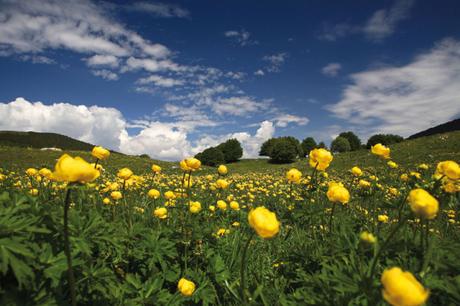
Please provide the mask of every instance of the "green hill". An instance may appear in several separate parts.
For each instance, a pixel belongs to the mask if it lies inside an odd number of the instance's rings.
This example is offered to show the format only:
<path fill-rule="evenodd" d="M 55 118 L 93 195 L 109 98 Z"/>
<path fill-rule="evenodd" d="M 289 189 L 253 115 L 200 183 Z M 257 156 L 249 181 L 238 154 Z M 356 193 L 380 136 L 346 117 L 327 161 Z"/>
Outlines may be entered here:
<path fill-rule="evenodd" d="M 442 134 L 418 138 L 413 140 L 407 140 L 390 146 L 392 159 L 403 167 L 414 167 L 421 163 L 435 164 L 440 161 L 449 159 L 460 162 L 460 131 Z M 63 152 L 45 151 L 32 148 L 0 146 L 0 167 L 22 171 L 29 167 L 44 167 L 53 168 L 56 161 L 64 152 L 82 157 L 89 161 L 93 159 L 90 153 L 92 146 L 82 151 L 64 150 Z M 168 173 L 177 171 L 178 163 L 160 161 L 136 156 L 130 156 L 117 153 L 113 153 L 103 164 L 108 170 L 115 170 L 124 167 L 129 167 L 136 173 L 141 174 L 149 171 L 152 163 L 159 164 Z M 308 162 L 305 158 L 290 164 L 272 164 L 266 159 L 247 159 L 227 165 L 231 173 L 266 172 L 277 172 L 281 173 L 293 167 L 297 168 L 306 173 L 311 171 L 308 166 Z M 336 154 L 329 170 L 331 172 L 340 172 L 350 169 L 354 164 L 364 168 L 368 167 L 383 166 L 383 162 L 374 156 L 367 149 L 358 151 Z M 199 174 L 213 173 L 216 169 L 209 167 L 203 167 Z"/>
<path fill-rule="evenodd" d="M 65 136 L 60 134 L 52 133 L 26 132 L 8 131 L 0 131 L 0 145 L 5 146 L 37 148 L 59 148 L 63 150 L 80 150 L 84 151 L 93 149 L 94 145 Z"/>

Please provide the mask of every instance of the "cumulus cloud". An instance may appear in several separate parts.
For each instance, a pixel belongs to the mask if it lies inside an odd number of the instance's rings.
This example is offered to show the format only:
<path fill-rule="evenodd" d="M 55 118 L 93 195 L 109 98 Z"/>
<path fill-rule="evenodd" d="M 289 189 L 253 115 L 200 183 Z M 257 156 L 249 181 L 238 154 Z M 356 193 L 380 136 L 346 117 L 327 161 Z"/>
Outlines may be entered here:
<path fill-rule="evenodd" d="M 97 66 L 108 66 L 113 68 L 118 67 L 119 63 L 119 59 L 115 56 L 111 55 L 103 55 L 97 54 L 95 55 L 85 59 L 88 66 L 92 67 Z"/>
<path fill-rule="evenodd" d="M 460 116 L 460 41 L 453 39 L 444 39 L 429 50 L 415 57 L 413 61 L 403 66 L 391 66 L 359 72 L 351 75 L 352 83 L 343 89 L 341 101 L 327 107 L 334 115 L 362 127 L 362 134 L 368 135 L 375 132 L 395 133 L 406 136 Z"/>
<path fill-rule="evenodd" d="M 342 67 L 340 63 L 329 63 L 321 69 L 321 71 L 324 75 L 332 77 L 337 76 Z"/>
<path fill-rule="evenodd" d="M 261 102 L 257 101 L 250 97 L 246 96 L 241 96 L 239 97 L 222 98 L 216 101 L 211 105 L 212 110 L 219 115 L 229 114 L 236 116 L 242 116 L 247 115 L 250 113 L 256 112 L 261 110 L 267 106 L 269 102 Z"/>
<path fill-rule="evenodd" d="M 223 34 L 241 46 L 253 45 L 258 44 L 258 42 L 250 39 L 251 34 L 247 31 L 243 29 L 241 31 L 233 30 L 227 31 Z"/>
<path fill-rule="evenodd" d="M 323 24 L 323 28 L 318 37 L 320 39 L 330 41 L 334 41 L 349 35 L 356 34 L 364 34 L 369 39 L 373 41 L 380 41 L 392 35 L 396 30 L 396 28 L 400 22 L 408 18 L 411 9 L 415 1 L 416 0 L 396 0 L 390 8 L 377 10 L 365 23 L 360 25 L 345 23 L 330 24 L 328 23 Z"/>
<path fill-rule="evenodd" d="M 184 84 L 183 83 L 183 81 L 158 75 L 150 75 L 149 77 L 141 78 L 137 81 L 137 83 L 142 85 L 149 84 L 153 84 L 157 86 L 164 87 L 171 87 Z"/>
<path fill-rule="evenodd" d="M 34 64 L 56 64 L 56 61 L 48 57 L 39 55 L 22 55 L 21 57 L 20 55 L 20 60 L 28 62 L 32 62 Z"/>
<path fill-rule="evenodd" d="M 308 124 L 309 120 L 307 117 L 303 117 L 295 115 L 287 114 L 281 114 L 279 115 L 272 120 L 275 121 L 277 127 L 287 127 L 289 123 L 294 123 L 301 126 Z"/>
<path fill-rule="evenodd" d="M 91 73 L 96 76 L 102 77 L 104 79 L 112 81 L 118 80 L 118 78 L 119 78 L 117 74 L 109 70 L 103 69 L 101 70 L 92 70 Z"/>
<path fill-rule="evenodd" d="M 258 69 L 258 70 L 254 72 L 254 75 L 260 76 L 264 76 L 265 74 L 263 70 L 262 69 Z"/>

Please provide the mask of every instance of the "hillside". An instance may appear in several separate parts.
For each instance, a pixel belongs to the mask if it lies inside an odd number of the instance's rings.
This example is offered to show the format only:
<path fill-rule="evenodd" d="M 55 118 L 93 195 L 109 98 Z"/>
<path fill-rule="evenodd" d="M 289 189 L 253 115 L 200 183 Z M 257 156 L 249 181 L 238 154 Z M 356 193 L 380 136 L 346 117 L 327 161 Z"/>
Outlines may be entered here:
<path fill-rule="evenodd" d="M 459 118 L 434 127 L 428 129 L 417 133 L 408 137 L 408 139 L 413 139 L 425 136 L 428 136 L 443 133 L 451 132 L 460 130 L 460 118 Z"/>
<path fill-rule="evenodd" d="M 94 147 L 94 145 L 65 136 L 60 134 L 52 133 L 26 132 L 8 131 L 0 131 L 0 145 L 3 146 L 24 147 L 35 148 L 59 148 L 65 150 L 79 150 L 83 151 L 90 150 Z"/>
<path fill-rule="evenodd" d="M 413 167 L 421 163 L 433 164 L 446 159 L 460 161 L 460 131 L 408 140 L 390 146 L 392 159 L 403 167 Z M 0 167 L 22 171 L 29 167 L 45 167 L 52 168 L 62 152 L 46 151 L 30 148 L 0 147 Z M 277 172 L 281 174 L 289 168 L 296 167 L 306 174 L 310 171 L 307 160 L 303 159 L 291 164 L 272 164 L 266 159 L 248 159 L 227 165 L 231 173 L 265 172 Z M 177 163 L 167 162 L 113 153 L 109 160 L 103 163 L 104 167 L 111 171 L 124 167 L 129 167 L 138 174 L 148 172 L 152 163 L 157 163 L 167 172 L 176 172 L 178 167 Z M 370 167 L 382 166 L 385 164 L 366 150 L 335 154 L 329 172 L 344 171 L 355 165 L 365 168 Z M 90 153 L 92 147 L 85 151 L 64 151 L 70 154 L 80 156 L 89 161 L 93 159 Z M 210 167 L 203 167 L 199 174 L 213 173 L 214 169 Z"/>

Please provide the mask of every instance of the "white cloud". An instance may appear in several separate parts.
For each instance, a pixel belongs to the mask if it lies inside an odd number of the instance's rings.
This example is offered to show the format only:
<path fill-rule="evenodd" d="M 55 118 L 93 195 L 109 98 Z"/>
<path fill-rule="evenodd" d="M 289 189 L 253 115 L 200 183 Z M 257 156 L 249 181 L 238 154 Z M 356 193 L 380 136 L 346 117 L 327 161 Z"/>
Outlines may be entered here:
<path fill-rule="evenodd" d="M 186 69 L 186 68 L 179 65 L 169 60 L 159 60 L 151 58 L 141 58 L 129 57 L 126 62 L 126 66 L 123 67 L 122 72 L 133 70 L 143 69 L 150 72 L 157 72 L 169 70 L 172 71 L 182 71 Z"/>
<path fill-rule="evenodd" d="M 375 132 L 395 133 L 405 136 L 445 122 L 460 115 L 460 41 L 452 39 L 445 39 L 438 43 L 430 50 L 421 54 L 408 64 L 398 67 L 387 67 L 369 70 L 357 73 L 351 75 L 352 84 L 346 86 L 342 94 L 342 99 L 337 103 L 326 107 L 336 116 L 362 127 L 362 134 L 368 135 Z"/>
<path fill-rule="evenodd" d="M 88 66 L 92 67 L 97 66 L 108 66 L 114 68 L 118 67 L 119 63 L 119 59 L 115 56 L 111 55 L 103 55 L 97 54 L 95 55 L 85 59 Z"/>
<path fill-rule="evenodd" d="M 258 69 L 258 70 L 254 72 L 254 75 L 260 76 L 264 76 L 265 74 L 263 70 L 262 69 Z"/>
<path fill-rule="evenodd" d="M 142 78 L 137 81 L 137 83 L 142 85 L 149 84 L 153 84 L 157 86 L 164 87 L 172 87 L 180 85 L 184 84 L 183 83 L 183 81 L 171 78 L 164 77 L 159 75 L 151 75 L 148 77 Z"/>
<path fill-rule="evenodd" d="M 294 123 L 302 126 L 308 124 L 309 120 L 307 117 L 303 117 L 289 114 L 281 114 L 279 115 L 272 120 L 276 122 L 276 127 L 287 127 L 289 123 Z"/>
<path fill-rule="evenodd" d="M 356 34 L 364 34 L 369 39 L 373 41 L 380 41 L 387 37 L 391 36 L 396 30 L 398 24 L 409 17 L 409 13 L 415 1 L 413 0 L 395 0 L 393 6 L 387 9 L 381 9 L 374 12 L 364 25 L 355 25 L 347 23 L 341 23 L 333 24 L 325 23 L 321 32 L 318 37 L 320 39 L 330 41 L 334 41 L 349 35 Z"/>
<path fill-rule="evenodd" d="M 23 55 L 19 58 L 23 61 L 28 61 L 33 63 L 34 64 L 57 64 L 55 63 L 57 62 L 52 59 L 45 56 L 37 55 Z"/>
<path fill-rule="evenodd" d="M 169 18 L 175 17 L 182 18 L 187 17 L 191 14 L 188 10 L 176 5 L 167 4 L 158 2 L 137 2 L 133 4 L 125 7 L 129 10 L 133 10 L 141 12 L 148 13 L 155 15 L 155 16 Z"/>
<path fill-rule="evenodd" d="M 363 29 L 364 33 L 372 40 L 381 40 L 391 35 L 395 32 L 397 24 L 401 21 L 408 18 L 409 12 L 414 3 L 414 0 L 397 0 L 394 4 L 390 9 L 382 9 L 375 12 L 365 25 Z"/>
<path fill-rule="evenodd" d="M 245 30 L 243 29 L 240 31 L 233 30 L 227 31 L 223 34 L 229 38 L 230 38 L 241 46 L 253 45 L 258 44 L 258 42 L 250 39 L 251 34 Z"/>
<path fill-rule="evenodd" d="M 269 72 L 279 72 L 281 67 L 284 63 L 288 55 L 288 54 L 284 52 L 282 53 L 275 54 L 271 55 L 263 56 L 262 60 L 267 62 L 269 64 L 268 65 L 265 70 Z"/>
<path fill-rule="evenodd" d="M 111 71 L 104 69 L 100 70 L 92 70 L 91 73 L 96 76 L 102 77 L 104 79 L 112 81 L 117 80 L 119 78 L 117 74 Z"/>
<path fill-rule="evenodd" d="M 264 108 L 269 104 L 266 102 L 262 102 L 256 101 L 250 97 L 246 96 L 241 96 L 239 97 L 222 98 L 218 100 L 213 102 L 211 106 L 212 110 L 219 115 L 229 114 L 237 116 L 243 116 L 253 112 L 258 112 Z"/>
<path fill-rule="evenodd" d="M 121 113 L 117 109 L 94 106 L 89 107 L 82 105 L 77 106 L 67 103 L 55 103 L 50 105 L 46 105 L 40 102 L 30 102 L 22 98 L 18 98 L 10 103 L 0 103 L 0 130 L 30 131 L 43 132 L 53 132 L 62 134 L 95 144 L 100 144 L 114 149 L 118 149 L 120 142 L 119 138 L 121 130 L 125 129 L 125 121 Z"/>
<path fill-rule="evenodd" d="M 324 75 L 325 75 L 333 77 L 338 75 L 338 74 L 342 67 L 340 63 L 330 63 L 323 67 L 321 71 Z"/>

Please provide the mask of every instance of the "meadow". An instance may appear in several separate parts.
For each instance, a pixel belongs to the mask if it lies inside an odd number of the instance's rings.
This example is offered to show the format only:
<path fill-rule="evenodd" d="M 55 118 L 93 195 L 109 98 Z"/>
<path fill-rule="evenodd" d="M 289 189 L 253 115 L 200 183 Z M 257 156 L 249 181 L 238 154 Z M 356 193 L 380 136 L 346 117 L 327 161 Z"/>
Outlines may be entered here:
<path fill-rule="evenodd" d="M 312 152 L 309 157 L 287 165 L 270 164 L 267 160 L 245 160 L 217 168 L 201 166 L 193 157 L 176 164 L 106 152 L 102 148 L 87 152 L 75 151 L 59 152 L 7 147 L 0 147 L 0 305 L 345 305 L 460 305 L 460 220 L 458 216 L 460 193 L 460 131 L 406 141 L 392 146 L 332 155 L 326 150 Z"/>

